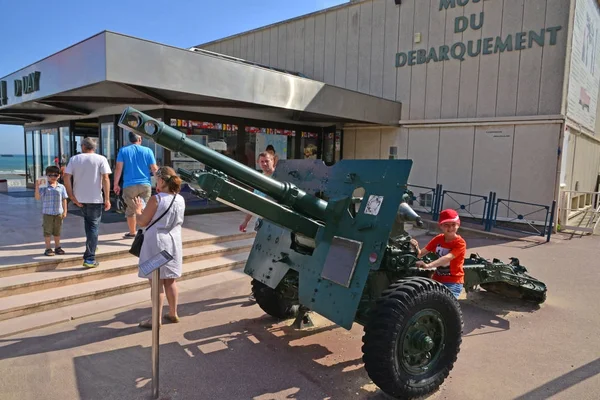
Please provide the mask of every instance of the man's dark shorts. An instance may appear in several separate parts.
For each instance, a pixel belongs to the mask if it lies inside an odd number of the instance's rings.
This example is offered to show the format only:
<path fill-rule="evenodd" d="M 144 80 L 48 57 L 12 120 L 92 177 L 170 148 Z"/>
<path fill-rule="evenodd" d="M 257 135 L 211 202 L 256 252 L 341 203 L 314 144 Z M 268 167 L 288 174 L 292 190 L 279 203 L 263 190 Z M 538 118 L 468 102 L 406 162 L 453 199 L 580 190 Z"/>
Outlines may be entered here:
<path fill-rule="evenodd" d="M 61 215 L 51 215 L 43 214 L 43 229 L 44 237 L 55 236 L 61 236 L 61 229 L 63 220 Z"/>
<path fill-rule="evenodd" d="M 137 185 L 132 185 L 125 188 L 123 190 L 122 196 L 127 206 L 125 213 L 127 217 L 131 217 L 135 215 L 135 208 L 134 199 L 139 196 L 147 204 L 149 199 L 151 195 L 151 186 L 147 185 L 139 184 L 135 184 Z"/>

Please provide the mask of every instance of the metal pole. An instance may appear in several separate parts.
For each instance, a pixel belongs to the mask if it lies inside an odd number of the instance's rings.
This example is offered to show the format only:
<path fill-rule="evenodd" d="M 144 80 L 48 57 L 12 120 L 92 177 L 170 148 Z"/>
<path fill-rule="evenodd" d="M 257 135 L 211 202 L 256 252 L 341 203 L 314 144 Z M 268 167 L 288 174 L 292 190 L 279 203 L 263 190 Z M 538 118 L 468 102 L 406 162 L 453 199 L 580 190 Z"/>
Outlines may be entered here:
<path fill-rule="evenodd" d="M 154 400 L 159 398 L 159 328 L 161 311 L 159 307 L 160 291 L 160 268 L 156 268 L 152 273 L 152 283 L 151 287 L 152 301 L 152 392 Z"/>

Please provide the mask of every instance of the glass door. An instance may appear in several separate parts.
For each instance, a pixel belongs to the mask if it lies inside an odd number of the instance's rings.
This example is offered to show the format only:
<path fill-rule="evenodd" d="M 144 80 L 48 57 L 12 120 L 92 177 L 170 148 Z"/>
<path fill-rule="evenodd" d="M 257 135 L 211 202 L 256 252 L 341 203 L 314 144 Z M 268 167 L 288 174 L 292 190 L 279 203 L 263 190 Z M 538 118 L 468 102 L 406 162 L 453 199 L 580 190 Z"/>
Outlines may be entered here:
<path fill-rule="evenodd" d="M 35 164 L 34 141 L 34 131 L 27 131 L 25 137 L 26 166 L 26 185 L 34 185 L 36 177 L 35 174 Z"/>
<path fill-rule="evenodd" d="M 41 169 L 41 150 L 40 131 L 36 129 L 33 133 L 33 156 L 34 154 L 33 163 L 33 180 L 35 183 L 35 180 L 42 176 Z"/>
<path fill-rule="evenodd" d="M 41 129 L 41 172 L 45 174 L 45 169 L 49 166 L 55 166 L 60 167 L 59 139 L 57 127 L 50 129 Z"/>
<path fill-rule="evenodd" d="M 113 122 L 107 122 L 101 124 L 101 138 L 102 148 L 100 153 L 106 157 L 111 168 L 114 171 L 116 163 L 115 140 L 115 126 Z"/>
<path fill-rule="evenodd" d="M 72 141 L 70 135 L 70 131 L 69 127 L 60 127 L 59 130 L 60 139 L 61 147 L 61 156 L 60 162 L 62 166 L 66 166 L 73 153 L 72 145 Z"/>

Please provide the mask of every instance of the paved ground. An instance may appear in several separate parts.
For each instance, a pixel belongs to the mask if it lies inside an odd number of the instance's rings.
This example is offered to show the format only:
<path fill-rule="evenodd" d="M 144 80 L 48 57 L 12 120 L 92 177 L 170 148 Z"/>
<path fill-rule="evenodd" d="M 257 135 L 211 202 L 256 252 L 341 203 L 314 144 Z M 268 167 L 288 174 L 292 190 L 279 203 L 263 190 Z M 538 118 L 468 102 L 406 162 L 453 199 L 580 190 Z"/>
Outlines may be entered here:
<path fill-rule="evenodd" d="M 600 392 L 600 302 L 599 279 L 600 239 L 587 237 L 570 241 L 557 237 L 551 244 L 537 245 L 529 243 L 468 238 L 469 248 L 488 258 L 518 256 L 534 275 L 549 285 L 549 300 L 538 309 L 503 300 L 494 295 L 479 293 L 461 300 L 465 321 L 463 347 L 451 376 L 429 399 L 597 399 Z M 362 328 L 356 325 L 349 332 L 317 317 L 315 330 L 299 332 L 266 316 L 257 306 L 248 302 L 249 280 L 243 275 L 231 272 L 224 276 L 209 278 L 198 289 L 182 294 L 180 313 L 184 318 L 181 324 L 164 326 L 161 332 L 161 399 L 358 399 L 381 400 L 388 398 L 371 383 L 362 367 L 360 351 Z M 2 400 L 45 399 L 149 399 L 151 375 L 150 353 L 151 335 L 138 329 L 135 324 L 150 313 L 149 305 L 102 314 L 18 336 L 0 339 L 0 391 Z"/>
<path fill-rule="evenodd" d="M 0 266 L 7 266 L 28 263 L 49 261 L 49 257 L 43 255 L 45 248 L 42 227 L 41 203 L 32 197 L 32 191 L 16 190 L 5 193 L 0 193 L 0 202 L 4 210 L 0 215 L 0 224 L 2 231 L 0 238 Z M 183 228 L 183 235 L 188 240 L 239 233 L 238 228 L 244 214 L 236 211 L 216 214 L 192 215 L 186 216 Z M 122 235 L 128 231 L 125 216 L 112 211 L 103 213 L 102 219 L 99 230 L 98 254 L 127 250 L 131 247 L 132 239 L 123 239 Z M 68 215 L 63 222 L 61 237 L 62 248 L 68 253 L 64 256 L 55 256 L 52 260 L 63 258 L 82 257 L 85 247 L 85 235 L 83 218 L 79 209 L 70 203 Z"/>

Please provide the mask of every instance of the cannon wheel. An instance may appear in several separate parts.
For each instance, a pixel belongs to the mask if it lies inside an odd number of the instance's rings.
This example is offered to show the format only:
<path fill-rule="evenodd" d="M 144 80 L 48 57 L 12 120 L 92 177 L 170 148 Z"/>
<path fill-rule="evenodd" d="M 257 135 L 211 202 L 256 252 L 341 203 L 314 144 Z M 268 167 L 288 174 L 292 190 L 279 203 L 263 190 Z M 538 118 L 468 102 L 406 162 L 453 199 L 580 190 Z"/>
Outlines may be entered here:
<path fill-rule="evenodd" d="M 415 277 L 400 280 L 392 284 L 377 301 L 366 325 L 363 340 L 363 359 L 367 373 L 376 385 L 389 395 L 400 398 L 409 398 L 422 396 L 431 392 L 438 388 L 449 374 L 460 350 L 463 323 L 461 310 L 457 300 L 444 285 L 426 278 Z"/>
<path fill-rule="evenodd" d="M 290 296 L 288 292 L 286 296 L 286 291 L 282 284 L 283 282 L 275 289 L 273 289 L 259 281 L 253 278 L 252 283 L 252 293 L 256 301 L 262 310 L 271 316 L 280 319 L 285 319 L 294 318 L 298 315 L 299 303 L 296 296 Z"/>

